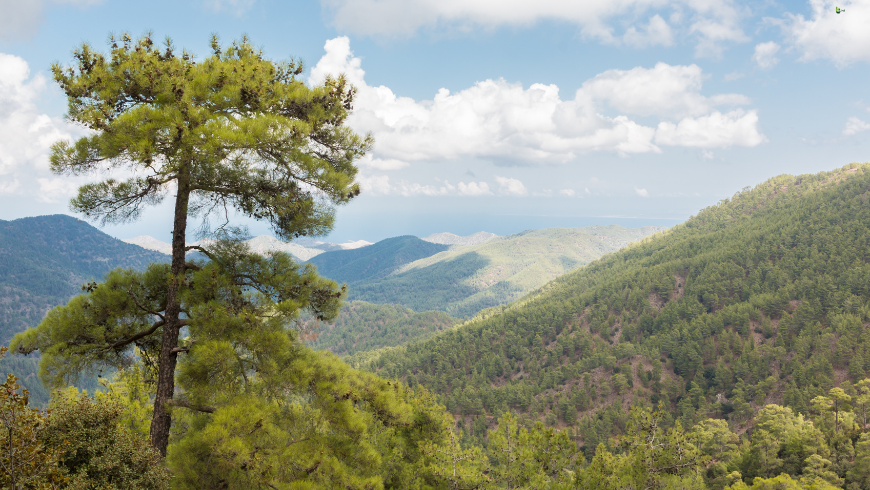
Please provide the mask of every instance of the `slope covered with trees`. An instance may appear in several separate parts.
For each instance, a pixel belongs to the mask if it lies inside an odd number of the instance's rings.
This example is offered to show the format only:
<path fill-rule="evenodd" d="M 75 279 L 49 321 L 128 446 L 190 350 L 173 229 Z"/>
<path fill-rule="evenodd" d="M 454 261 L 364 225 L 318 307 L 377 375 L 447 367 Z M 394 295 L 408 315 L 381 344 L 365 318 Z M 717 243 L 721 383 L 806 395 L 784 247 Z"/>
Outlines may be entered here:
<path fill-rule="evenodd" d="M 67 302 L 86 281 L 102 278 L 105 273 L 114 268 L 119 267 L 143 270 L 151 262 L 168 262 L 168 256 L 117 240 L 81 220 L 65 215 L 51 215 L 25 218 L 9 221 L 0 220 L 0 342 L 6 345 L 14 334 L 36 325 L 50 308 Z"/>
<path fill-rule="evenodd" d="M 468 417 L 481 434 L 491 416 L 509 410 L 559 426 L 570 425 L 590 456 L 598 444 L 622 429 L 628 404 L 664 402 L 685 428 L 709 417 L 727 419 L 738 432 L 745 431 L 763 405 L 776 402 L 802 415 L 813 411 L 813 400 L 839 386 L 848 393 L 870 370 L 870 165 L 853 165 L 817 175 L 779 176 L 709 208 L 665 234 L 652 237 L 562 277 L 512 305 L 486 310 L 467 324 L 418 343 L 357 356 L 354 362 L 387 377 L 397 377 L 433 389 L 451 412 Z"/>
<path fill-rule="evenodd" d="M 347 250 L 338 250 L 325 252 L 310 259 L 309 263 L 317 266 L 319 274 L 336 281 L 353 285 L 382 278 L 404 265 L 435 254 L 442 251 L 447 250 L 448 246 L 424 241 L 414 236 L 401 236 L 386 239 L 365 247 Z"/>
<path fill-rule="evenodd" d="M 441 310 L 455 317 L 471 316 L 483 309 L 508 303 L 520 298 L 551 280 L 593 260 L 662 229 L 654 227 L 628 229 L 615 225 L 580 228 L 554 228 L 528 231 L 508 236 L 493 238 L 484 243 L 470 246 L 458 246 L 401 266 L 387 275 L 351 285 L 349 298 L 375 303 L 401 304 L 416 311 Z"/>
<path fill-rule="evenodd" d="M 326 349 L 340 356 L 351 355 L 361 351 L 366 351 L 424 340 L 455 325 L 459 321 L 440 311 L 417 312 L 398 305 L 380 305 L 357 301 L 344 304 L 337 318 L 329 323 L 315 324 L 311 331 L 312 337 L 317 337 L 308 344 L 315 349 Z M 314 318 L 306 317 L 303 322 L 314 322 Z"/>

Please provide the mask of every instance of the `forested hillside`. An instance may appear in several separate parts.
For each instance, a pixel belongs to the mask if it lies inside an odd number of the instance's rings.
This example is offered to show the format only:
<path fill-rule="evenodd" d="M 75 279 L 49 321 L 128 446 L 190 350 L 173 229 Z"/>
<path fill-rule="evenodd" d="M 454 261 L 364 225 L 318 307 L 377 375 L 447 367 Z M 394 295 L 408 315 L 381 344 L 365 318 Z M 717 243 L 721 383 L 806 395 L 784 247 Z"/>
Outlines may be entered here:
<path fill-rule="evenodd" d="M 82 284 L 91 280 L 100 280 L 106 272 L 117 267 L 143 270 L 150 262 L 167 262 L 168 256 L 117 240 L 81 220 L 65 215 L 52 215 L 25 218 L 9 221 L 0 220 L 0 345 L 6 345 L 14 334 L 37 325 L 48 310 L 58 305 L 66 304 L 73 295 L 80 293 Z M 0 360 L 0 367 L 6 372 L 13 372 L 19 375 L 21 384 L 30 389 L 35 403 L 42 404 L 48 401 L 48 393 L 36 376 L 38 358 L 8 358 Z M 91 386 L 91 380 L 84 380 L 84 385 Z"/>
<path fill-rule="evenodd" d="M 628 229 L 615 225 L 580 228 L 554 228 L 528 231 L 508 236 L 492 238 L 482 244 L 456 247 L 404 265 L 385 277 L 355 284 L 350 289 L 350 298 L 376 303 L 401 304 L 416 311 L 441 310 L 455 317 L 471 316 L 483 309 L 508 303 L 518 299 L 555 278 L 593 260 L 662 229 L 654 227 Z"/>
<path fill-rule="evenodd" d="M 401 266 L 432 255 L 448 249 L 447 245 L 431 243 L 412 236 L 400 236 L 386 239 L 369 246 L 348 250 L 338 250 L 325 252 L 310 259 L 309 263 L 317 266 L 319 274 L 338 282 L 352 285 L 365 281 L 369 281 L 385 277 Z"/>
<path fill-rule="evenodd" d="M 151 262 L 168 262 L 168 256 L 117 240 L 81 220 L 65 215 L 52 215 L 26 218 L 9 221 L 0 220 L 0 343 L 7 344 L 12 335 L 36 325 L 50 308 L 67 302 L 71 296 L 79 292 L 82 284 L 93 279 L 100 280 L 107 271 L 118 267 L 142 270 Z"/>
<path fill-rule="evenodd" d="M 664 403 L 685 428 L 709 417 L 726 419 L 738 434 L 748 429 L 763 406 L 774 402 L 806 416 L 823 417 L 831 405 L 835 414 L 849 412 L 855 421 L 867 400 L 848 405 L 830 390 L 840 386 L 845 396 L 861 394 L 855 384 L 870 372 L 870 165 L 853 165 L 817 175 L 779 176 L 706 209 L 682 225 L 628 247 L 558 279 L 512 305 L 487 310 L 466 324 L 419 343 L 356 356 L 355 363 L 385 376 L 432 388 L 452 413 L 463 415 L 475 434 L 482 435 L 494 416 L 509 410 L 558 426 L 570 426 L 589 457 L 598 445 L 624 429 L 628 404 Z M 798 474 L 806 469 L 805 453 L 792 468 Z M 784 438 L 773 439 L 774 455 L 787 443 Z M 851 431 L 851 448 L 859 433 Z"/>
<path fill-rule="evenodd" d="M 424 340 L 456 324 L 458 320 L 440 311 L 417 312 L 398 305 L 380 305 L 357 301 L 345 303 L 334 322 L 318 324 L 309 331 L 316 339 L 308 343 L 314 349 L 326 349 L 340 356 L 351 355 L 357 352 L 371 350 Z M 304 318 L 305 322 L 313 322 L 313 318 Z"/>

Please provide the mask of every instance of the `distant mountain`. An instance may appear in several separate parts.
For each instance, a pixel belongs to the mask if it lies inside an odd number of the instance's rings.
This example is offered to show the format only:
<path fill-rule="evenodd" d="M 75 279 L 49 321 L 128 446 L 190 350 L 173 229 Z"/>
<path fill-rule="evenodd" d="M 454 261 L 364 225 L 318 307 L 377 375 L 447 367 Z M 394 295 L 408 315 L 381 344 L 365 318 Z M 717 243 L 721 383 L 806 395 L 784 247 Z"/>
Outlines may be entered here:
<path fill-rule="evenodd" d="M 433 243 L 451 245 L 459 245 L 464 246 L 481 244 L 498 237 L 496 234 L 487 232 L 478 232 L 468 236 L 461 236 L 446 232 L 429 235 L 421 239 Z"/>
<path fill-rule="evenodd" d="M 51 307 L 66 303 L 71 296 L 79 292 L 81 284 L 92 279 L 98 280 L 111 269 L 118 267 L 144 269 L 149 263 L 169 261 L 169 256 L 117 240 L 83 221 L 63 214 L 25 218 L 9 221 L 0 220 L 0 342 L 7 343 L 12 334 L 36 325 Z"/>
<path fill-rule="evenodd" d="M 309 238 L 300 238 L 294 242 L 306 247 L 325 251 L 350 250 L 372 245 L 374 243 L 364 240 L 349 241 L 342 243 L 337 243 L 325 242 Z"/>
<path fill-rule="evenodd" d="M 247 241 L 252 251 L 262 255 L 269 251 L 282 251 L 290 254 L 302 261 L 306 261 L 324 252 L 322 250 L 310 248 L 294 243 L 284 242 L 268 235 L 262 235 Z"/>
<path fill-rule="evenodd" d="M 456 317 L 471 316 L 483 309 L 508 303 L 517 299 L 557 277 L 630 243 L 663 229 L 655 227 L 632 229 L 612 225 L 581 228 L 555 228 L 529 231 L 509 236 L 491 238 L 483 244 L 467 246 L 452 245 L 449 250 L 428 256 L 394 269 L 388 274 L 372 275 L 367 281 L 357 281 L 350 289 L 349 298 L 373 303 L 400 304 L 417 311 L 440 310 Z M 437 234 L 443 238 L 447 234 Z"/>
<path fill-rule="evenodd" d="M 372 245 L 350 250 L 339 250 L 323 253 L 311 259 L 309 263 L 316 265 L 320 274 L 336 281 L 352 284 L 383 278 L 404 265 L 446 250 L 449 246 L 427 242 L 413 236 L 401 236 L 383 240 Z"/>
<path fill-rule="evenodd" d="M 269 251 L 282 251 L 292 255 L 301 261 L 305 261 L 326 251 L 335 250 L 350 250 L 373 244 L 364 240 L 353 241 L 339 244 L 307 240 L 298 240 L 294 242 L 285 242 L 267 235 L 261 235 L 246 241 L 253 251 L 260 254 L 264 254 Z M 171 255 L 171 245 L 148 235 L 143 235 L 134 238 L 124 239 L 122 241 L 162 253 Z M 201 242 L 191 242 L 188 244 L 197 244 Z"/>
<path fill-rule="evenodd" d="M 0 220 L 0 344 L 7 345 L 12 335 L 38 324 L 48 310 L 55 306 L 67 303 L 72 296 L 81 292 L 80 285 L 91 280 L 100 280 L 106 272 L 117 267 L 141 270 L 153 262 L 167 262 L 169 256 L 118 240 L 82 221 L 64 214 L 17 219 L 12 221 Z M 35 376 L 37 359 L 10 357 L 0 362 L 0 369 L 11 371 L 21 376 L 20 383 L 30 389 L 35 402 L 40 403 L 47 401 L 48 394 Z"/>
<path fill-rule="evenodd" d="M 309 343 L 314 349 L 327 349 L 340 356 L 352 355 L 358 352 L 371 350 L 424 340 L 455 325 L 460 321 L 441 311 L 431 311 L 418 313 L 398 305 L 380 305 L 357 301 L 345 303 L 338 317 L 334 322 L 321 325 L 311 332 L 317 335 L 317 339 Z M 314 319 L 306 318 L 310 323 Z"/>

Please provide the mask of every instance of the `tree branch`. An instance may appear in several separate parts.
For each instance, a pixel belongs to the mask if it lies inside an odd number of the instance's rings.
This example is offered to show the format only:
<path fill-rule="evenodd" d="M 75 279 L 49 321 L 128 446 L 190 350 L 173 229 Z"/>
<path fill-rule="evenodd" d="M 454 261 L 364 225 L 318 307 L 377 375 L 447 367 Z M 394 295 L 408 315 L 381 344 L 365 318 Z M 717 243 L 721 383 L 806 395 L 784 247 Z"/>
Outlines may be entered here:
<path fill-rule="evenodd" d="M 171 406 L 181 407 L 185 408 L 206 413 L 214 413 L 217 409 L 214 407 L 202 405 L 197 405 L 183 399 L 168 399 L 165 403 Z"/>
<path fill-rule="evenodd" d="M 152 314 L 159 317 L 161 320 L 165 320 L 165 317 L 160 313 L 149 308 L 145 306 L 140 302 L 138 298 L 132 290 L 132 285 L 127 291 L 128 294 L 137 306 L 144 311 Z"/>

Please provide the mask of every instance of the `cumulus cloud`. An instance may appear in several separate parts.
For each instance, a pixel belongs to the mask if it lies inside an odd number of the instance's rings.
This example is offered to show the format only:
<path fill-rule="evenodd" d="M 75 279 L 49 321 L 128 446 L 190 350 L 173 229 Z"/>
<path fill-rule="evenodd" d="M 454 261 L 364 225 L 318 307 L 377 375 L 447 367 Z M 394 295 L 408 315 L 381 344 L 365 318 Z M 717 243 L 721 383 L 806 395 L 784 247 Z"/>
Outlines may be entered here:
<path fill-rule="evenodd" d="M 649 195 L 647 190 L 642 188 L 639 188 L 635 187 L 634 190 L 637 195 L 641 197 L 648 197 Z"/>
<path fill-rule="evenodd" d="M 409 166 L 409 163 L 400 160 L 392 159 L 384 159 L 374 158 L 370 152 L 356 162 L 360 166 L 383 171 L 394 170 L 398 170 Z"/>
<path fill-rule="evenodd" d="M 527 194 L 527 190 L 523 183 L 520 180 L 506 177 L 496 176 L 495 179 L 499 186 L 499 193 L 507 195 L 522 196 Z"/>
<path fill-rule="evenodd" d="M 863 0 L 809 0 L 812 13 L 808 19 L 801 14 L 789 14 L 783 19 L 766 19 L 780 26 L 788 41 L 802 53 L 800 61 L 808 61 L 819 59 L 830 59 L 837 67 L 843 67 L 855 62 L 870 61 L 870 21 L 870 2 Z M 838 6 L 846 10 L 838 15 L 834 9 Z"/>
<path fill-rule="evenodd" d="M 766 137 L 758 131 L 758 120 L 757 111 L 745 111 L 738 109 L 724 114 L 716 110 L 709 115 L 696 118 L 685 118 L 677 124 L 666 122 L 659 123 L 656 133 L 656 143 L 662 145 L 698 148 L 726 148 L 732 146 L 740 146 L 753 147 L 767 141 Z"/>
<path fill-rule="evenodd" d="M 622 112 L 644 116 L 677 117 L 694 116 L 709 113 L 713 107 L 723 105 L 744 105 L 750 103 L 749 97 L 738 94 L 723 94 L 707 97 L 700 94 L 704 77 L 701 68 L 694 64 L 687 66 L 678 65 L 674 66 L 660 62 L 650 69 L 639 67 L 629 70 L 608 70 L 583 83 L 578 95 L 582 95 L 591 100 L 606 101 L 609 105 Z"/>
<path fill-rule="evenodd" d="M 375 195 L 387 195 L 391 193 L 392 187 L 389 182 L 389 176 L 383 175 L 378 176 L 358 176 L 356 180 L 360 186 L 362 192 Z"/>
<path fill-rule="evenodd" d="M 780 45 L 773 41 L 757 44 L 751 60 L 756 63 L 760 69 L 769 69 L 776 65 L 779 61 L 775 56 L 780 49 Z"/>
<path fill-rule="evenodd" d="M 13 55 L 0 53 L 0 176 L 10 176 L 3 180 L 18 178 L 20 175 L 46 172 L 48 168 L 48 156 L 50 145 L 60 139 L 71 139 L 74 128 L 58 118 L 53 118 L 39 112 L 36 106 L 37 99 L 46 90 L 46 79 L 40 74 L 31 77 L 28 63 L 21 58 Z"/>
<path fill-rule="evenodd" d="M 843 136 L 851 136 L 859 133 L 865 131 L 870 130 L 870 124 L 856 117 L 849 117 L 842 132 Z"/>
<path fill-rule="evenodd" d="M 563 189 L 559 191 L 559 194 L 564 196 L 571 197 L 575 196 L 576 192 L 572 189 Z"/>
<path fill-rule="evenodd" d="M 745 9 L 738 7 L 734 0 L 709 1 L 705 0 L 680 0 L 667 4 L 659 0 L 623 0 L 615 2 L 546 0 L 531 2 L 523 0 L 504 0 L 497 2 L 489 0 L 320 0 L 331 14 L 336 27 L 363 35 L 384 36 L 408 36 L 423 28 L 439 28 L 467 30 L 478 26 L 488 28 L 506 25 L 523 26 L 549 19 L 573 23 L 580 27 L 581 36 L 616 45 L 621 41 L 632 46 L 643 47 L 654 44 L 670 45 L 673 38 L 670 27 L 656 11 L 665 8 L 672 11 L 671 22 L 688 19 L 687 32 L 698 37 L 696 53 L 703 56 L 721 53 L 722 42 L 733 41 L 742 42 L 748 40 L 740 27 L 740 20 L 746 16 Z M 616 34 L 612 24 L 645 17 L 653 13 L 647 25 L 628 27 L 622 36 Z M 683 16 L 682 9 L 687 9 L 689 15 Z"/>
<path fill-rule="evenodd" d="M 469 158 L 489 159 L 501 164 L 570 162 L 579 154 L 595 151 L 608 151 L 623 154 L 661 152 L 655 142 L 657 129 L 634 121 L 626 115 L 653 116 L 665 122 L 679 121 L 685 127 L 684 118 L 722 115 L 713 108 L 724 105 L 744 105 L 751 101 L 739 93 L 704 96 L 700 92 L 704 75 L 698 66 L 672 66 L 661 62 L 652 68 L 607 71 L 585 82 L 570 100 L 563 100 L 556 85 L 533 84 L 528 88 L 502 80 L 486 80 L 454 93 L 441 88 L 432 100 L 420 101 L 396 95 L 388 86 L 368 86 L 359 58 L 353 56 L 348 38 L 340 37 L 326 42 L 325 54 L 312 70 L 309 81 L 317 84 L 330 74 L 344 73 L 358 89 L 354 112 L 348 121 L 354 129 L 375 134 L 374 156 L 367 165 L 384 170 L 417 161 Z M 747 119 L 721 118 L 714 140 L 722 147 L 735 145 L 754 146 L 763 140 L 745 138 L 746 123 L 751 123 L 757 135 L 757 115 Z M 667 145 L 684 146 L 681 138 L 663 138 Z M 624 114 L 607 114 L 608 108 Z M 728 136 L 730 121 L 733 139 Z"/>
<path fill-rule="evenodd" d="M 65 201 L 77 193 L 78 183 L 64 178 L 55 178 L 51 179 L 45 178 L 37 178 L 40 188 L 40 192 L 38 198 L 39 201 L 49 203 L 56 203 Z"/>
<path fill-rule="evenodd" d="M 489 185 L 485 182 L 476 182 L 472 181 L 467 184 L 462 182 L 458 183 L 459 194 L 467 196 L 474 196 L 491 195 L 492 193 L 489 188 Z"/>
<path fill-rule="evenodd" d="M 642 48 L 656 45 L 669 46 L 673 44 L 673 35 L 670 27 L 664 19 L 657 14 L 650 18 L 649 23 L 639 29 L 633 26 L 629 27 L 623 36 L 623 40 L 625 44 L 638 48 Z"/>

